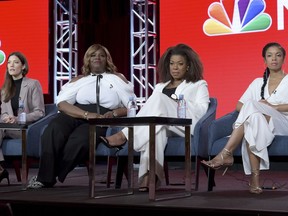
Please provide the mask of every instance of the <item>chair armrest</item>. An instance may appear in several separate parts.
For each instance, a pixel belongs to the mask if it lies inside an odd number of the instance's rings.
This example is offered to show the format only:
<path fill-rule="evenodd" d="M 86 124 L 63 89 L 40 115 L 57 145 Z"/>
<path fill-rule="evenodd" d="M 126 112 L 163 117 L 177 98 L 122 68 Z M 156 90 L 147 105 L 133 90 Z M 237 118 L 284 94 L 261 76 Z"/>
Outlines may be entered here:
<path fill-rule="evenodd" d="M 48 111 L 44 117 L 40 119 L 28 126 L 27 133 L 26 132 L 27 148 L 27 153 L 29 156 L 38 157 L 39 157 L 39 151 L 41 140 L 41 136 L 43 132 L 43 128 L 45 128 L 48 124 L 57 114 L 57 109 L 51 109 L 50 110 L 51 106 Z"/>
<path fill-rule="evenodd" d="M 231 134 L 233 130 L 233 125 L 236 120 L 238 116 L 239 112 L 235 110 L 217 119 L 213 120 L 213 121 L 209 127 L 208 133 L 208 137 L 209 149 L 211 149 L 213 143 L 217 140 L 224 137 L 231 135 Z"/>
<path fill-rule="evenodd" d="M 193 147 L 197 156 L 206 157 L 208 157 L 208 128 L 213 120 L 215 120 L 216 116 L 217 103 L 217 99 L 215 98 L 210 98 L 211 103 L 210 107 L 211 106 L 205 115 L 199 120 L 195 126 L 194 130 L 193 141 Z"/>

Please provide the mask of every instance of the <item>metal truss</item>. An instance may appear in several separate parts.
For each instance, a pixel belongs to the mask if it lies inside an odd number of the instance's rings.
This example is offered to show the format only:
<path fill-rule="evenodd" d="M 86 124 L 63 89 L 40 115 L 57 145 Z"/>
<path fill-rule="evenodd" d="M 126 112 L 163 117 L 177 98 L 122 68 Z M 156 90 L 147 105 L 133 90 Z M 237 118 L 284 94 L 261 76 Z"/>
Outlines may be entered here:
<path fill-rule="evenodd" d="M 134 90 L 137 97 L 138 102 L 140 105 L 145 102 L 150 95 L 154 88 L 157 82 L 156 77 L 156 50 L 157 48 L 156 43 L 157 33 L 156 24 L 157 0 L 130 0 L 130 43 L 131 47 L 130 60 L 130 80 L 134 85 Z"/>
<path fill-rule="evenodd" d="M 54 56 L 54 101 L 56 101 L 57 95 L 63 84 L 64 84 L 72 78 L 77 76 L 78 54 L 78 29 L 77 25 L 78 21 L 78 0 L 54 0 Z"/>
<path fill-rule="evenodd" d="M 156 57 L 157 41 L 156 18 L 157 0 L 130 0 L 130 43 L 131 47 L 130 60 L 130 80 L 134 85 L 135 94 L 137 95 L 137 100 L 140 105 L 145 102 L 153 90 L 156 84 Z M 54 102 L 62 85 L 77 75 L 78 45 L 77 22 L 78 24 L 78 0 L 54 0 L 54 32 L 55 36 L 54 41 Z"/>

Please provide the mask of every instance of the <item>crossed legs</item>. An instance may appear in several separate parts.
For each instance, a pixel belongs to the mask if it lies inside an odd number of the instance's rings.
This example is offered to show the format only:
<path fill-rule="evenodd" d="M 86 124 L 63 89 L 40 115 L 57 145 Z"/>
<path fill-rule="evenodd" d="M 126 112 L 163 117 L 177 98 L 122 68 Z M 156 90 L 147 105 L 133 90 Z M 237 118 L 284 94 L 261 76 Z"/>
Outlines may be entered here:
<path fill-rule="evenodd" d="M 201 163 L 208 167 L 217 170 L 215 169 L 219 169 L 223 167 L 227 167 L 224 172 L 223 175 L 224 175 L 228 167 L 233 165 L 234 160 L 233 156 L 233 152 L 239 144 L 241 144 L 244 134 L 244 126 L 242 125 L 235 129 L 234 129 L 227 143 L 221 152 L 217 155 L 211 160 L 208 161 L 202 160 Z"/>

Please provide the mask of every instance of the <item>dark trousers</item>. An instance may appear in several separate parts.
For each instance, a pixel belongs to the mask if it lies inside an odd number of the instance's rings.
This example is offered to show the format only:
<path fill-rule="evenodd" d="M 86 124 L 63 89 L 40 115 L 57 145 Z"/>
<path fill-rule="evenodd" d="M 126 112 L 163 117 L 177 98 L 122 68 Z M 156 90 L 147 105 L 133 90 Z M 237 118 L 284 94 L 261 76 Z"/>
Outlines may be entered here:
<path fill-rule="evenodd" d="M 77 119 L 62 113 L 58 113 L 56 117 L 51 121 L 45 130 L 41 138 L 41 151 L 40 164 L 38 173 L 37 180 L 41 182 L 47 186 L 53 186 L 56 182 L 56 177 L 58 177 L 58 180 L 63 183 L 65 179 L 69 172 L 73 170 L 79 164 L 84 162 L 89 159 L 89 125 L 87 121 L 82 119 Z M 97 131 L 96 144 L 100 142 L 99 136 L 105 136 L 106 134 L 107 127 L 97 127 L 96 130 Z"/>

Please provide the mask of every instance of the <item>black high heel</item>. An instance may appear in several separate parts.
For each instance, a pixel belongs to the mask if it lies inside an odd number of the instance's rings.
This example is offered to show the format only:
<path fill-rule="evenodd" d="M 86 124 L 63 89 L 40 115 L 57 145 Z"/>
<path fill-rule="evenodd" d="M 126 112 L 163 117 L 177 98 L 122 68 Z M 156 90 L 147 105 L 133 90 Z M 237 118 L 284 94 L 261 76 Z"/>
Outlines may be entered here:
<path fill-rule="evenodd" d="M 2 180 L 6 178 L 8 183 L 8 185 L 10 185 L 9 174 L 9 173 L 5 168 L 0 175 L 0 182 L 2 182 Z"/>
<path fill-rule="evenodd" d="M 126 143 L 128 141 L 126 141 L 123 143 L 117 146 L 114 146 L 110 145 L 108 139 L 104 137 L 100 136 L 100 137 L 102 140 L 104 145 L 108 148 L 116 148 L 117 150 L 118 151 L 122 149 L 123 149 L 123 147 Z"/>

